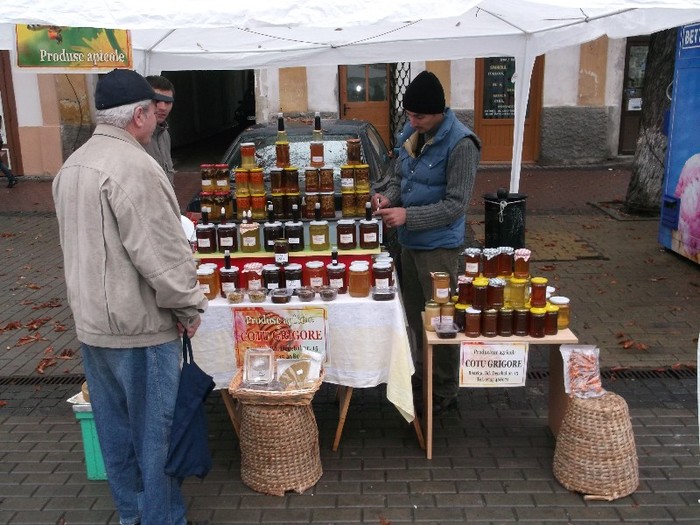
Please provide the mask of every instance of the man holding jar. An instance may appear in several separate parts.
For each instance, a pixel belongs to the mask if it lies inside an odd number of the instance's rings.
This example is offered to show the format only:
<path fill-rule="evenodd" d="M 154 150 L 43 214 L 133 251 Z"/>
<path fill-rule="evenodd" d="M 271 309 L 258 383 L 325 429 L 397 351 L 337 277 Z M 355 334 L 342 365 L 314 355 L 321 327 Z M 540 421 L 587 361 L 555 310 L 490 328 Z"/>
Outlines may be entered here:
<path fill-rule="evenodd" d="M 414 351 L 417 383 L 422 383 L 423 342 L 421 313 L 426 301 L 432 297 L 431 272 L 445 272 L 449 274 L 452 292 L 457 290 L 457 276 L 460 272 L 460 253 L 465 243 L 466 215 L 480 158 L 480 141 L 474 133 L 459 121 L 453 111 L 445 106 L 444 90 L 438 78 L 432 73 L 423 70 L 407 87 L 402 104 L 408 121 L 398 138 L 399 154 L 387 181 L 382 181 L 383 192 L 373 194 L 372 200 L 375 216 L 380 217 L 388 227 L 397 228 L 401 251 L 401 289 Z M 459 345 L 448 345 L 435 352 L 433 358 L 434 393 L 433 412 L 438 414 L 456 406 L 459 381 Z"/>

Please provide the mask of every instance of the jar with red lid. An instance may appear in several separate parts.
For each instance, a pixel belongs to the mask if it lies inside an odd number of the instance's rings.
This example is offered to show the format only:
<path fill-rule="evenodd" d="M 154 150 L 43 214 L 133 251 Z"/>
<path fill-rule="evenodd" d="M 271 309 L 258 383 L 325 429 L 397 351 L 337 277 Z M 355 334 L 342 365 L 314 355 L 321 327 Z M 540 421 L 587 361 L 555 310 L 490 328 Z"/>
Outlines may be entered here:
<path fill-rule="evenodd" d="M 339 294 L 343 294 L 347 293 L 346 265 L 343 263 L 335 262 L 326 265 L 326 268 L 328 283 L 331 287 L 337 288 Z"/>
<path fill-rule="evenodd" d="M 262 289 L 263 285 L 262 274 L 263 264 L 258 262 L 252 262 L 248 263 L 245 263 L 239 277 L 241 288 L 246 288 L 250 290 L 257 290 Z"/>
<path fill-rule="evenodd" d="M 252 219 L 257 220 L 264 220 L 266 217 L 267 208 L 267 204 L 266 195 L 251 195 L 250 199 L 251 205 L 250 209 L 252 212 Z"/>
<path fill-rule="evenodd" d="M 322 261 L 317 260 L 314 260 L 306 262 L 303 283 L 305 286 L 320 287 L 326 284 L 326 276 L 324 264 Z"/>
<path fill-rule="evenodd" d="M 209 217 L 213 219 L 215 212 L 214 197 L 214 193 L 210 191 L 206 192 L 200 192 L 200 210 L 203 214 L 204 212 L 208 213 Z"/>
<path fill-rule="evenodd" d="M 214 165 L 210 164 L 200 164 L 200 173 L 201 179 L 202 191 L 212 191 L 214 187 L 215 181 L 215 170 Z"/>
<path fill-rule="evenodd" d="M 464 250 L 465 262 L 465 276 L 474 278 L 479 276 L 480 274 L 482 251 L 480 248 L 468 248 Z"/>
<path fill-rule="evenodd" d="M 473 295 L 473 280 L 471 277 L 467 277 L 461 274 L 458 278 L 458 302 L 462 304 L 468 305 L 472 305 Z"/>
<path fill-rule="evenodd" d="M 319 169 L 319 191 L 322 193 L 335 191 L 334 182 L 334 173 L 332 167 L 323 167 Z"/>
<path fill-rule="evenodd" d="M 533 277 L 530 281 L 530 304 L 532 307 L 543 308 L 546 306 L 546 291 L 548 279 L 543 277 Z"/>
<path fill-rule="evenodd" d="M 524 248 L 519 248 L 514 251 L 514 277 L 525 279 L 529 278 L 529 262 L 531 255 L 531 250 Z"/>
<path fill-rule="evenodd" d="M 244 220 L 244 213 L 247 213 L 248 210 L 251 209 L 251 199 L 249 195 L 243 196 L 236 196 L 236 216 L 238 220 Z"/>
<path fill-rule="evenodd" d="M 348 250 L 355 249 L 357 245 L 355 220 L 351 219 L 341 219 L 337 221 L 336 227 L 337 241 L 337 246 L 339 250 Z"/>
<path fill-rule="evenodd" d="M 214 166 L 215 175 L 216 179 L 215 183 L 216 189 L 215 191 L 221 191 L 230 192 L 230 172 L 229 168 L 227 164 L 218 164 Z"/>

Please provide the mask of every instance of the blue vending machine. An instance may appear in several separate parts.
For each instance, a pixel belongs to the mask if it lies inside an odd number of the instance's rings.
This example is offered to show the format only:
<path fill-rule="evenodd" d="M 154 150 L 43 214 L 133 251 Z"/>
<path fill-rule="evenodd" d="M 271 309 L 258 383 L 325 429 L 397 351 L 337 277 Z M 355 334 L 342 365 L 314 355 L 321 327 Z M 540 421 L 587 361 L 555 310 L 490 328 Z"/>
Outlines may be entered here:
<path fill-rule="evenodd" d="M 672 100 L 669 121 L 669 135 L 661 210 L 659 241 L 665 247 L 700 264 L 700 22 L 679 28 L 676 54 Z"/>

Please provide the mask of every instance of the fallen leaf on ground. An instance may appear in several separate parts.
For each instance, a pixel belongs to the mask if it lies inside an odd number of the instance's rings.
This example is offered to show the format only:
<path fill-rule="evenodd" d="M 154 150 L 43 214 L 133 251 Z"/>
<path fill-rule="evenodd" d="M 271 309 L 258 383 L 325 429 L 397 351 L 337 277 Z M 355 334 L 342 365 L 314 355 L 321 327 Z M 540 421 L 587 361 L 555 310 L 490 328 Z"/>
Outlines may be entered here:
<path fill-rule="evenodd" d="M 54 331 L 57 332 L 63 332 L 68 330 L 68 329 L 65 325 L 61 324 L 57 321 L 55 321 L 53 327 L 54 325 Z"/>
<path fill-rule="evenodd" d="M 44 351 L 44 355 L 50 355 L 54 353 L 54 349 L 52 346 L 48 346 Z"/>
<path fill-rule="evenodd" d="M 37 373 L 41 374 L 45 374 L 45 369 L 49 367 L 54 366 L 57 364 L 56 360 L 53 358 L 45 358 L 40 361 L 39 365 L 35 369 Z"/>
<path fill-rule="evenodd" d="M 626 335 L 622 332 L 618 332 L 615 336 L 617 338 L 621 338 L 625 336 Z"/>
<path fill-rule="evenodd" d="M 552 271 L 556 269 L 556 266 L 554 265 L 543 265 L 538 268 L 542 271 Z"/>
<path fill-rule="evenodd" d="M 667 279 L 664 277 L 654 277 L 649 279 L 650 282 L 657 282 Z"/>
<path fill-rule="evenodd" d="M 3 400 L 0 400 L 0 408 L 5 407 L 7 404 L 7 402 Z"/>
<path fill-rule="evenodd" d="M 33 306 L 32 309 L 34 310 L 46 308 L 52 308 L 61 307 L 62 305 L 59 298 L 53 298 L 52 299 L 43 303 Z"/>
<path fill-rule="evenodd" d="M 15 347 L 19 347 L 39 341 L 44 341 L 48 340 L 44 338 L 39 333 L 33 334 L 35 335 L 24 336 L 19 339 L 15 345 Z"/>
<path fill-rule="evenodd" d="M 46 323 L 52 319 L 47 317 L 48 318 L 40 318 L 34 319 L 25 324 L 24 326 L 31 331 L 35 331 Z"/>
<path fill-rule="evenodd" d="M 635 348 L 638 350 L 648 350 L 648 345 L 647 345 L 643 343 L 635 343 Z"/>
<path fill-rule="evenodd" d="M 623 345 L 621 346 L 625 349 L 628 349 L 632 347 L 633 346 L 635 342 L 632 340 L 628 340 L 621 341 L 617 344 Z"/>
<path fill-rule="evenodd" d="M 41 288 L 41 286 L 34 283 L 29 283 L 25 286 L 28 288 L 32 289 L 37 290 Z"/>
<path fill-rule="evenodd" d="M 13 330 L 21 328 L 21 322 L 17 321 L 12 321 L 7 323 L 4 327 L 0 327 L 0 333 L 2 333 L 6 331 Z"/>
<path fill-rule="evenodd" d="M 74 351 L 70 349 L 65 349 L 59 354 L 58 358 L 62 359 L 67 360 L 73 359 L 74 355 Z"/>
<path fill-rule="evenodd" d="M 27 299 L 26 299 L 22 301 L 21 300 L 20 305 L 29 305 L 34 304 L 34 301 Z"/>

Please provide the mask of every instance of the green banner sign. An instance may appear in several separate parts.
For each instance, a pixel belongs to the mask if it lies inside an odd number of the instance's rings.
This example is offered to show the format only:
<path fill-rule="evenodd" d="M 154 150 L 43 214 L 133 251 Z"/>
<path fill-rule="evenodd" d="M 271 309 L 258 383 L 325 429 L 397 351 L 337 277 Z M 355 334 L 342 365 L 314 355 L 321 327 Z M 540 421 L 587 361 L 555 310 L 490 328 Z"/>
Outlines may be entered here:
<path fill-rule="evenodd" d="M 132 51 L 129 30 L 43 25 L 16 25 L 17 65 L 21 68 L 68 68 L 72 70 L 86 70 L 124 68 L 132 68 Z"/>

